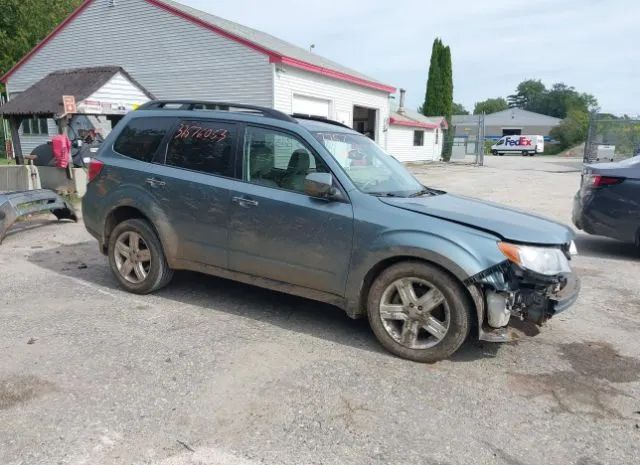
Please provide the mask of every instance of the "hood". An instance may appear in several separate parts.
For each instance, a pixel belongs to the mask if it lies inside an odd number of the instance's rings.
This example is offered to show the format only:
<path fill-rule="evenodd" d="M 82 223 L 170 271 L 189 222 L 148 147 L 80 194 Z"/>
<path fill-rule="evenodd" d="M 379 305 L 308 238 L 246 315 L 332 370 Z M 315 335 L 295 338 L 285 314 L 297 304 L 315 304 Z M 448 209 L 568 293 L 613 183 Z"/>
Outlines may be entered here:
<path fill-rule="evenodd" d="M 446 194 L 411 198 L 396 198 L 388 197 L 379 199 L 389 205 L 422 214 L 446 220 L 490 232 L 505 240 L 521 243 L 528 243 L 546 245 L 559 245 L 569 243 L 574 237 L 574 233 L 569 227 L 551 220 L 530 214 L 501 205 L 470 198 Z"/>

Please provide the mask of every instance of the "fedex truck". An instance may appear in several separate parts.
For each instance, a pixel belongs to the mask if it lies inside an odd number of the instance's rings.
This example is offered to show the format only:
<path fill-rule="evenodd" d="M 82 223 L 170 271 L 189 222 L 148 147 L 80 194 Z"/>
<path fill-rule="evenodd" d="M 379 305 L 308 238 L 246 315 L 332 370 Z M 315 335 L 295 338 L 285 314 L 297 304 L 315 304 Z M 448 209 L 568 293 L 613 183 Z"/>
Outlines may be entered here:
<path fill-rule="evenodd" d="M 495 144 L 490 148 L 493 155 L 498 155 L 502 156 L 506 153 L 520 153 L 524 156 L 533 156 L 537 153 L 542 153 L 544 150 L 544 137 L 540 135 L 512 135 L 508 136 L 504 136 Z"/>

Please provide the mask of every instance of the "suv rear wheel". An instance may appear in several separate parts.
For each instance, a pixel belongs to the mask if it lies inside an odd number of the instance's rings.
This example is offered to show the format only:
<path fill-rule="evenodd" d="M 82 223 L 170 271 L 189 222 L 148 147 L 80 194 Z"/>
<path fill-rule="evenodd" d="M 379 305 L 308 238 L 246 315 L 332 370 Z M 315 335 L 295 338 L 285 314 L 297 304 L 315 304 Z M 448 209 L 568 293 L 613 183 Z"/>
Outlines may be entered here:
<path fill-rule="evenodd" d="M 144 294 L 153 292 L 167 285 L 173 276 L 173 272 L 168 265 L 160 242 L 154 230 L 146 220 L 138 219 L 130 219 L 120 223 L 115 227 L 110 236 L 108 256 L 111 269 L 121 286 L 131 293 Z"/>
<path fill-rule="evenodd" d="M 371 287 L 368 298 L 368 316 L 373 332 L 384 347 L 395 355 L 418 362 L 435 362 L 449 357 L 462 345 L 469 333 L 472 323 L 472 309 L 460 284 L 451 276 L 434 266 L 419 262 L 403 262 L 392 266 L 381 273 Z"/>

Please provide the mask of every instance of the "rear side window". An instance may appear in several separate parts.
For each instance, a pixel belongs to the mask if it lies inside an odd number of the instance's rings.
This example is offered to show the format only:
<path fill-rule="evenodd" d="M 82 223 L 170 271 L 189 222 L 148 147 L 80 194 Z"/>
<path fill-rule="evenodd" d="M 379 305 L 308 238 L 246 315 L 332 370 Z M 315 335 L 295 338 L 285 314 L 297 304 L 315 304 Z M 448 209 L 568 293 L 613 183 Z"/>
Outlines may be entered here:
<path fill-rule="evenodd" d="M 160 144 L 175 120 L 168 118 L 137 118 L 130 121 L 122 131 L 114 143 L 114 150 L 123 155 L 146 162 L 151 162 Z"/>
<path fill-rule="evenodd" d="M 236 139 L 236 128 L 234 124 L 212 121 L 183 121 L 172 136 L 168 146 L 166 158 L 166 165 L 212 174 L 230 177 L 233 175 L 234 161 L 233 147 Z"/>

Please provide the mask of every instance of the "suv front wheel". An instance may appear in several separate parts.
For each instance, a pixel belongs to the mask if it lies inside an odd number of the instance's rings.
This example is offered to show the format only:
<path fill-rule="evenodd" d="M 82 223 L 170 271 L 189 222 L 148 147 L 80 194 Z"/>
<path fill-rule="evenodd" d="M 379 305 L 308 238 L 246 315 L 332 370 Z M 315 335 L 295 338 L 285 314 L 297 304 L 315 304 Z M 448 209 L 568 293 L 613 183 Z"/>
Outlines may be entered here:
<path fill-rule="evenodd" d="M 138 219 L 130 219 L 120 223 L 115 227 L 110 236 L 108 254 L 111 270 L 123 288 L 130 292 L 140 294 L 147 294 L 155 291 L 167 285 L 173 276 L 173 272 L 168 265 L 160 242 L 154 230 L 146 220 Z"/>
<path fill-rule="evenodd" d="M 415 262 L 403 262 L 392 266 L 383 271 L 374 282 L 369 292 L 368 305 L 368 317 L 373 331 L 382 345 L 395 355 L 418 362 L 435 362 L 449 357 L 462 345 L 469 333 L 472 323 L 472 308 L 460 284 L 452 277 L 443 271 L 427 263 Z"/>

